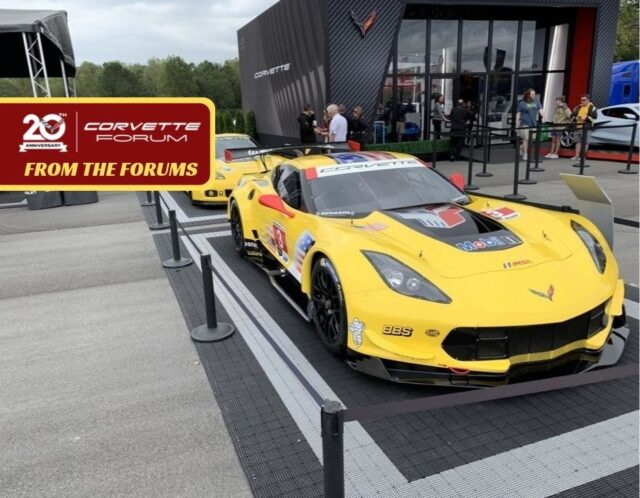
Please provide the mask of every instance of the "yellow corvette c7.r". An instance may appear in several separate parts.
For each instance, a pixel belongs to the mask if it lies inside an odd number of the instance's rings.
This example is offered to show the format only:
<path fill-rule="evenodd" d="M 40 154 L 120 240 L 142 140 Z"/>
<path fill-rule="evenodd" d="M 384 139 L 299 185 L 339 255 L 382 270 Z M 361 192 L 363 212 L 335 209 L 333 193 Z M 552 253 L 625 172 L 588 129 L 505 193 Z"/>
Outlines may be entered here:
<path fill-rule="evenodd" d="M 236 251 L 265 268 L 279 289 L 314 324 L 324 345 L 334 353 L 343 355 L 352 368 L 393 381 L 477 387 L 501 384 L 549 372 L 575 372 L 601 366 L 604 348 L 612 345 L 616 330 L 627 325 L 623 304 L 624 288 L 615 258 L 603 235 L 591 221 L 571 212 L 549 210 L 492 198 L 465 194 L 433 168 L 406 154 L 361 152 L 315 155 L 283 161 L 269 173 L 244 176 L 230 197 L 228 212 Z M 624 346 L 625 335 L 613 355 L 607 355 L 607 364 L 616 363 Z"/>
<path fill-rule="evenodd" d="M 242 134 L 221 134 L 216 136 L 215 179 L 208 189 L 190 192 L 189 196 L 193 204 L 219 206 L 226 206 L 231 192 L 241 176 L 248 173 L 256 173 L 269 170 L 283 159 L 276 156 L 257 155 L 261 150 L 258 145 L 250 136 Z M 233 153 L 239 149 L 250 152 L 247 154 Z"/>

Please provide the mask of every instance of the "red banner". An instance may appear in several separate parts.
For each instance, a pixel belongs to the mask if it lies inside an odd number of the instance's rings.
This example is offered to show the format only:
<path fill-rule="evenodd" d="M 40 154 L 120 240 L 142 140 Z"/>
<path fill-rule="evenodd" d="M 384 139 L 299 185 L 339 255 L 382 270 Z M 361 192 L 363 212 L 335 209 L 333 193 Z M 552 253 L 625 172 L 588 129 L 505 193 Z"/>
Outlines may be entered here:
<path fill-rule="evenodd" d="M 0 171 L 0 190 L 41 190 L 50 188 L 69 190 L 191 190 L 202 189 L 212 179 L 214 156 L 214 106 L 208 99 L 126 99 L 110 98 L 66 99 L 0 99 L 0 149 L 2 156 Z"/>

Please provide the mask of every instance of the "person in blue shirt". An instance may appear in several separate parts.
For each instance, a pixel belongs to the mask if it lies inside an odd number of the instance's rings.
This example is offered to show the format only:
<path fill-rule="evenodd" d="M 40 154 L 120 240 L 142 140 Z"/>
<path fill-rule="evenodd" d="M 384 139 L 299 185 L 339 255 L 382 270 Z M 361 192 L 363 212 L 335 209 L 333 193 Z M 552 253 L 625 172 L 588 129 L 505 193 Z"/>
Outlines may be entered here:
<path fill-rule="evenodd" d="M 523 99 L 518 103 L 516 118 L 516 127 L 520 128 L 519 133 L 522 140 L 521 147 L 521 154 L 523 159 L 526 160 L 530 137 L 531 135 L 530 130 L 535 127 L 538 121 L 543 115 L 543 110 L 541 104 L 536 98 L 536 94 L 535 90 L 530 88 L 523 95 Z"/>

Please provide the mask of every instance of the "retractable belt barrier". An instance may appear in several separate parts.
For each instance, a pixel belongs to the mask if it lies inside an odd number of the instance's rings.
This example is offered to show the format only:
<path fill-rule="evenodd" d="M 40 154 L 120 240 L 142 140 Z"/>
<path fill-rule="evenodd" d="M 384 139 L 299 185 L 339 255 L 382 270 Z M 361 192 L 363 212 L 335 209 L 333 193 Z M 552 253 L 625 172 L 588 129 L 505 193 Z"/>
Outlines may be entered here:
<path fill-rule="evenodd" d="M 321 432 L 322 436 L 324 481 L 325 498 L 344 498 L 344 423 L 348 422 L 409 414 L 476 403 L 499 400 L 581 386 L 630 377 L 638 376 L 638 364 L 628 364 L 594 371 L 476 390 L 458 392 L 450 394 L 384 403 L 368 406 L 345 409 L 336 401 L 326 400 L 321 409 Z"/>

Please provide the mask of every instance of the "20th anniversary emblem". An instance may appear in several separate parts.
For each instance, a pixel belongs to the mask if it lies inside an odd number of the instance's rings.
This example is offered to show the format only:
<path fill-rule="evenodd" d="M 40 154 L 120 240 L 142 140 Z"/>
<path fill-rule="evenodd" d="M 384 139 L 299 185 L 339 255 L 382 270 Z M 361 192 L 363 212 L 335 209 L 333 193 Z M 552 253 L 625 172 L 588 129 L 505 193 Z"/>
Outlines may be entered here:
<path fill-rule="evenodd" d="M 211 101 L 202 98 L 154 99 L 102 98 L 66 99 L 0 99 L 3 118 L 0 122 L 0 146 L 3 151 L 3 163 L 0 169 L 0 190 L 25 190 L 51 188 L 73 190 L 189 190 L 205 187 L 213 177 L 215 130 L 215 111 Z"/>

